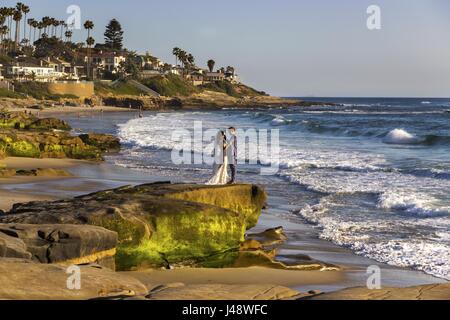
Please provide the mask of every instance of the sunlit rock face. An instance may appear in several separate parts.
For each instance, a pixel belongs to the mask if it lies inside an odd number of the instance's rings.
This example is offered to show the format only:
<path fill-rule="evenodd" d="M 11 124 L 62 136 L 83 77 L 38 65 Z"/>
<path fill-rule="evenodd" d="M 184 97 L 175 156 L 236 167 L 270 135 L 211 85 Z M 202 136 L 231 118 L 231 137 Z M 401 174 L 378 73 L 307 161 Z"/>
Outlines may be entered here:
<path fill-rule="evenodd" d="M 51 224 L 88 224 L 102 227 L 118 233 L 116 264 L 117 270 L 129 270 L 150 267 L 167 267 L 175 264 L 186 265 L 196 265 L 216 254 L 238 248 L 244 240 L 246 230 L 255 225 L 266 201 L 266 194 L 260 187 L 249 185 L 210 186 L 161 183 L 130 187 L 126 187 L 99 192 L 69 200 L 50 202 L 39 202 L 15 205 L 12 211 L 0 217 L 0 223 Z"/>

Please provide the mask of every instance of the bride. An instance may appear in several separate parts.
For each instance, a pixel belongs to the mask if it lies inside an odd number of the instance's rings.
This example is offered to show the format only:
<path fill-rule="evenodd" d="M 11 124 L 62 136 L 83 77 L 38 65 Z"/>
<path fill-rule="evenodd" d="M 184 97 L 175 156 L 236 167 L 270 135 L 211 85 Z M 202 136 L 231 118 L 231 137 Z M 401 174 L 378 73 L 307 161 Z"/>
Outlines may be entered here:
<path fill-rule="evenodd" d="M 210 185 L 223 185 L 227 184 L 229 180 L 228 173 L 228 158 L 226 155 L 226 149 L 230 146 L 227 146 L 227 141 L 226 136 L 224 131 L 219 131 L 216 136 L 215 144 L 214 149 L 214 162 L 213 177 L 205 184 Z"/>

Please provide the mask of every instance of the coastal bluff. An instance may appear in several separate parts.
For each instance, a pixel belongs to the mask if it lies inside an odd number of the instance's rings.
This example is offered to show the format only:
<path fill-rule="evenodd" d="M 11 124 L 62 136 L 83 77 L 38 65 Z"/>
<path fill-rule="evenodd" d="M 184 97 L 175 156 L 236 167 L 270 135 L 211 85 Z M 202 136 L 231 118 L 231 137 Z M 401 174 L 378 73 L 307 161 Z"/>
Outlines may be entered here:
<path fill-rule="evenodd" d="M 162 183 L 135 186 L 129 186 L 98 192 L 68 200 L 36 202 L 15 205 L 10 212 L 0 216 L 0 224 L 39 225 L 84 225 L 100 227 L 115 232 L 118 238 L 115 257 L 116 269 L 121 270 L 133 270 L 152 267 L 170 267 L 178 265 L 194 266 L 202 263 L 211 256 L 239 248 L 245 237 L 245 232 L 256 224 L 266 201 L 266 194 L 260 187 L 253 185 L 210 186 Z"/>

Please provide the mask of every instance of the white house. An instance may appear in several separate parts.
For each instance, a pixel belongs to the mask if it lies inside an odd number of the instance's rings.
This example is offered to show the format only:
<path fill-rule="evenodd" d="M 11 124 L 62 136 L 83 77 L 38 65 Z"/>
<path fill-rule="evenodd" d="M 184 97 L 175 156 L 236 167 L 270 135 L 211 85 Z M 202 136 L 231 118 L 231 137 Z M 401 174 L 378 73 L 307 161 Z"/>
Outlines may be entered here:
<path fill-rule="evenodd" d="M 56 80 L 64 76 L 65 74 L 61 72 L 55 71 L 55 69 L 51 67 L 40 66 L 35 64 L 24 62 L 19 62 L 7 66 L 6 71 L 7 76 L 14 79 L 19 80 L 34 80 L 42 82 L 47 82 Z"/>

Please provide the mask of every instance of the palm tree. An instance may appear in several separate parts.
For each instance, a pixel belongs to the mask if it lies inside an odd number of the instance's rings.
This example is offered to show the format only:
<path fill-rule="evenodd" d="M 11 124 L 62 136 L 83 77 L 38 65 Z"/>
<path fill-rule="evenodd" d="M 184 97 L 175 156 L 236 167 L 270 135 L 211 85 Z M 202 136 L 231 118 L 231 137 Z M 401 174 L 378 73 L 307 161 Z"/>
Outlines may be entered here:
<path fill-rule="evenodd" d="M 21 11 L 20 10 L 16 10 L 13 16 L 13 20 L 14 20 L 16 24 L 15 31 L 15 48 L 16 50 L 19 43 L 20 31 L 20 23 L 22 19 L 23 16 Z"/>
<path fill-rule="evenodd" d="M 207 65 L 211 73 L 212 72 L 213 72 L 215 64 L 215 61 L 211 59 L 207 61 Z"/>
<path fill-rule="evenodd" d="M 6 25 L 2 25 L 0 28 L 0 33 L 1 45 L 3 51 L 4 48 L 4 43 L 5 37 L 8 33 L 8 27 Z M 4 16 L 3 19 L 5 19 Z"/>
<path fill-rule="evenodd" d="M 88 20 L 84 23 L 84 28 L 86 29 L 88 33 L 88 37 L 86 38 L 90 38 L 90 33 L 91 31 L 94 27 L 94 23 L 92 21 Z"/>
<path fill-rule="evenodd" d="M 186 62 L 187 56 L 187 52 L 183 50 L 180 50 L 178 57 L 178 59 L 179 59 L 181 63 L 183 68 L 184 68 Z"/>
<path fill-rule="evenodd" d="M 7 11 L 8 24 L 9 34 L 9 38 L 11 41 L 12 37 L 12 23 L 15 10 L 15 8 L 8 8 L 6 9 Z"/>
<path fill-rule="evenodd" d="M 88 34 L 86 42 L 88 44 L 87 55 L 87 71 L 86 73 L 88 78 L 90 78 L 90 51 L 92 43 L 93 38 L 90 35 L 91 30 L 94 28 L 94 24 L 92 21 L 88 20 L 84 22 L 84 28 L 86 29 Z"/>
<path fill-rule="evenodd" d="M 36 40 L 36 30 L 39 28 L 40 24 L 38 21 L 33 19 L 34 20 L 32 24 L 33 30 L 33 44 Z"/>
<path fill-rule="evenodd" d="M 89 48 L 91 48 L 95 43 L 95 39 L 92 37 L 88 37 L 90 38 L 87 38 L 86 42 Z"/>
<path fill-rule="evenodd" d="M 63 39 L 64 29 L 67 31 L 67 25 L 64 20 L 60 20 L 59 23 L 59 24 L 61 27 L 60 33 L 60 37 L 61 41 Z"/>
<path fill-rule="evenodd" d="M 28 38 L 31 43 L 32 37 L 31 38 L 32 33 L 33 24 L 35 20 L 36 19 L 31 18 L 27 20 L 27 23 L 29 27 L 29 33 Z"/>
<path fill-rule="evenodd" d="M 21 10 L 24 15 L 24 29 L 23 31 L 24 35 L 24 39 L 26 36 L 26 29 L 27 19 L 27 15 L 30 11 L 30 7 L 26 5 L 23 4 L 21 7 Z"/>
<path fill-rule="evenodd" d="M 66 42 L 71 42 L 71 39 L 73 35 L 73 32 L 69 30 L 68 30 L 65 32 Z"/>
<path fill-rule="evenodd" d="M 47 30 L 50 24 L 51 18 L 47 16 L 44 16 L 41 21 L 41 32 L 39 34 L 39 38 L 41 38 L 42 34 L 47 34 Z"/>
<path fill-rule="evenodd" d="M 52 36 L 55 37 L 57 36 L 57 29 L 60 24 L 60 21 L 53 18 L 52 21 L 53 31 Z"/>
<path fill-rule="evenodd" d="M 172 53 L 175 57 L 176 60 L 175 67 L 178 63 L 178 57 L 181 51 L 181 49 L 177 47 L 176 47 L 174 48 L 173 49 Z"/>
<path fill-rule="evenodd" d="M 42 22 L 38 22 L 38 26 L 37 27 L 39 30 L 38 39 L 40 39 L 42 35 L 42 32 L 45 27 L 45 26 L 44 22 L 40 21 Z"/>

